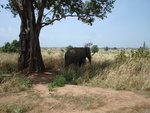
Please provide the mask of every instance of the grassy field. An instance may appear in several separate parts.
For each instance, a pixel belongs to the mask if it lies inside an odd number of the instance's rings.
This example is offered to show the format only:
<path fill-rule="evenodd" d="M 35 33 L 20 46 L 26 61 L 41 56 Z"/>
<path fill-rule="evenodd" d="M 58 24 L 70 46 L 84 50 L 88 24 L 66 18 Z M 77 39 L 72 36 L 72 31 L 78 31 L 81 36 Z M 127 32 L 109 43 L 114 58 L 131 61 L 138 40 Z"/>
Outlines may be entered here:
<path fill-rule="evenodd" d="M 62 82 L 72 84 L 79 84 L 83 85 L 100 87 L 111 88 L 119 90 L 144 90 L 149 91 L 150 89 L 150 53 L 148 49 L 144 48 L 144 49 L 141 48 L 137 49 L 122 49 L 105 51 L 101 48 L 98 53 L 94 54 L 92 58 L 92 63 L 90 66 L 87 60 L 87 65 L 84 66 L 79 69 L 75 70 L 74 69 L 64 70 L 64 60 L 63 55 L 64 57 L 64 52 L 61 51 L 61 49 L 51 49 L 43 50 L 43 56 L 45 63 L 46 67 L 49 69 L 55 69 L 60 71 L 60 73 L 58 77 L 54 78 L 56 82 L 54 85 L 58 86 L 57 85 L 57 82 Z M 63 78 L 64 76 L 65 80 Z"/>
<path fill-rule="evenodd" d="M 123 49 L 104 51 L 104 49 L 100 49 L 98 53 L 94 54 L 92 57 L 92 65 L 87 61 L 86 65 L 79 68 L 71 68 L 67 70 L 64 67 L 64 59 L 65 49 L 63 50 L 60 48 L 51 48 L 43 49 L 42 47 L 42 54 L 45 65 L 47 70 L 55 70 L 58 72 L 53 78 L 52 82 L 47 85 L 50 91 L 55 90 L 52 88 L 62 86 L 65 84 L 72 84 L 88 86 L 92 87 L 109 88 L 117 90 L 125 90 L 138 92 L 139 94 L 146 95 L 148 99 L 150 96 L 150 53 L 149 49 L 144 48 L 134 49 L 135 50 L 129 49 Z M 65 95 L 51 94 L 50 97 L 44 97 L 40 96 L 39 93 L 34 93 L 36 92 L 31 89 L 35 86 L 29 78 L 25 78 L 21 77 L 17 70 L 17 63 L 18 53 L 0 53 L 0 98 L 10 98 L 10 100 L 5 102 L 0 102 L 0 113 L 8 112 L 17 113 L 23 113 L 28 112 L 35 108 L 40 108 L 36 111 L 40 112 L 41 109 L 46 110 L 42 106 L 46 104 L 44 103 L 40 105 L 36 103 L 43 101 L 43 99 L 47 102 L 46 100 L 51 98 L 60 102 L 53 107 L 56 109 L 64 109 L 69 103 L 74 106 L 73 109 L 77 107 L 80 110 L 93 110 L 103 106 L 105 106 L 105 98 L 101 97 L 98 97 L 98 100 L 91 96 L 75 96 Z M 137 111 L 142 109 L 146 109 L 149 113 L 149 106 L 144 106 L 140 109 L 138 107 L 133 109 L 133 111 Z M 25 93 L 25 96 L 21 97 L 21 92 Z M 49 106 L 53 106 L 55 104 L 49 103 L 48 107 Z M 9 77 L 8 75 L 14 75 Z M 66 101 L 63 105 L 61 104 Z M 6 75 L 8 77 L 3 77 Z M 134 113 L 140 113 L 136 112 Z M 49 92 L 48 95 L 49 96 Z"/>
<path fill-rule="evenodd" d="M 65 48 L 64 50 L 60 48 L 48 48 L 46 49 L 42 49 L 42 54 L 45 65 L 47 70 L 55 70 L 59 71 L 58 77 L 54 77 L 56 85 L 57 87 L 57 82 L 63 81 L 64 84 L 68 83 L 71 84 L 78 84 L 92 86 L 109 88 L 113 88 L 119 90 L 144 90 L 149 91 L 150 89 L 150 52 L 147 48 L 142 49 L 142 48 L 132 50 L 130 49 L 122 49 L 105 51 L 101 48 L 98 53 L 94 54 L 92 57 L 92 62 L 91 66 L 88 62 L 88 60 L 86 65 L 78 69 L 73 69 L 65 70 L 64 67 L 64 58 Z M 18 54 L 14 53 L 0 53 L 0 72 L 1 74 L 6 73 L 15 73 L 17 69 L 17 60 Z"/>

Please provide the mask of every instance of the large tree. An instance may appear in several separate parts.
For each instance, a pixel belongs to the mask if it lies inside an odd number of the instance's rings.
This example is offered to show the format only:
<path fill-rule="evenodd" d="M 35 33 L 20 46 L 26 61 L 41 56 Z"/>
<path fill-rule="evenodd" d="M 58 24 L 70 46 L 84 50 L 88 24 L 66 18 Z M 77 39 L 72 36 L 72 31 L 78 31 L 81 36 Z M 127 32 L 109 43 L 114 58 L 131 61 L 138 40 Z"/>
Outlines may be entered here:
<path fill-rule="evenodd" d="M 28 68 L 29 73 L 34 72 L 44 71 L 46 69 L 45 68 L 42 57 L 41 52 L 39 40 L 39 36 L 41 29 L 42 28 L 48 25 L 53 25 L 54 21 L 59 21 L 68 17 L 75 17 L 79 20 L 90 25 L 93 23 L 96 17 L 102 19 L 106 18 L 106 13 L 111 13 L 111 10 L 115 1 L 116 0 L 8 0 L 8 4 L 5 5 L 5 8 L 10 10 L 14 15 L 14 16 L 19 15 L 20 19 L 21 19 L 20 34 L 19 33 L 20 41 L 20 49 L 18 61 L 18 69 L 21 70 Z"/>

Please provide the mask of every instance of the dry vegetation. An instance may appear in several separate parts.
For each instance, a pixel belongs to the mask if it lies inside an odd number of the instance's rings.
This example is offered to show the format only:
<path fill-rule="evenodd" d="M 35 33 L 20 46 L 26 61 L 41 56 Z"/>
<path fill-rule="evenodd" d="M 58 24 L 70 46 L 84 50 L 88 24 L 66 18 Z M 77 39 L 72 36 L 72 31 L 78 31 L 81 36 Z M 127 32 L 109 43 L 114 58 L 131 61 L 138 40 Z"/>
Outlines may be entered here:
<path fill-rule="evenodd" d="M 16 71 L 17 69 L 17 62 L 18 54 L 14 53 L 0 53 L 0 71 L 1 75 L 3 73 L 11 73 Z"/>
<path fill-rule="evenodd" d="M 149 91 L 150 89 L 150 53 L 148 49 L 145 48 L 146 52 L 144 53 L 140 53 L 141 49 L 140 51 L 137 50 L 131 51 L 131 49 L 123 50 L 113 50 L 105 51 L 102 49 L 98 50 L 100 51 L 94 55 L 92 59 L 92 63 L 90 66 L 88 62 L 87 61 L 87 65 L 82 67 L 79 69 L 73 69 L 65 70 L 64 67 L 64 56 L 65 50 L 64 50 L 57 48 L 50 48 L 46 49 L 42 49 L 42 53 L 45 64 L 47 70 L 55 70 L 59 71 L 59 72 L 58 76 L 65 77 L 65 82 L 63 83 L 79 84 L 91 86 L 103 87 L 108 88 L 112 88 L 120 90 L 144 90 Z M 17 68 L 17 59 L 18 55 L 14 53 L 0 53 L 0 74 L 16 72 Z M 57 76 L 56 79 L 60 79 Z M 143 54 L 143 56 L 139 55 Z"/>
<path fill-rule="evenodd" d="M 47 70 L 55 70 L 59 72 L 53 79 L 53 83 L 49 83 L 49 90 L 53 90 L 53 87 L 62 86 L 65 84 L 76 84 L 88 86 L 92 87 L 111 88 L 117 90 L 125 90 L 138 91 L 142 92 L 142 94 L 146 92 L 147 97 L 150 97 L 150 56 L 150 52 L 146 47 L 145 50 L 138 49 L 134 50 L 129 49 L 123 50 L 119 49 L 117 50 L 113 50 L 105 51 L 102 49 L 92 57 L 92 63 L 90 66 L 87 60 L 87 64 L 79 69 L 72 68 L 68 70 L 64 70 L 64 58 L 65 48 L 64 50 L 57 48 L 49 48 L 47 49 L 42 49 L 42 54 L 45 64 Z M 23 78 L 18 76 L 17 69 L 17 60 L 18 54 L 14 53 L 0 53 L 0 97 L 4 97 L 11 94 L 18 95 L 18 92 L 28 91 L 28 96 L 24 96 L 22 100 L 18 99 L 13 100 L 8 102 L 0 102 L 0 113 L 10 112 L 13 113 L 23 113 L 27 112 L 32 111 L 33 108 L 38 106 L 40 108 L 35 112 L 40 112 L 42 106 L 37 105 L 37 102 L 39 102 L 44 98 L 37 94 L 33 94 L 33 89 L 32 91 L 33 86 L 30 79 Z M 64 109 L 70 102 L 70 106 L 75 106 L 71 109 L 79 108 L 81 111 L 86 110 L 92 110 L 105 105 L 104 99 L 106 98 L 94 97 L 98 95 L 90 96 L 82 95 L 78 96 L 66 95 L 59 95 L 54 93 L 47 98 L 52 98 L 56 101 L 59 100 L 56 105 L 50 104 L 55 108 L 59 110 Z M 140 109 L 135 107 L 133 108 L 135 113 L 138 113 L 145 111 L 146 108 L 146 113 L 150 112 L 150 105 L 144 106 Z M 14 76 L 6 78 L 3 76 L 9 74 Z M 124 110 L 122 109 L 116 112 L 116 113 Z M 34 100 L 32 102 L 28 100 Z M 60 103 L 64 102 L 64 104 Z"/>

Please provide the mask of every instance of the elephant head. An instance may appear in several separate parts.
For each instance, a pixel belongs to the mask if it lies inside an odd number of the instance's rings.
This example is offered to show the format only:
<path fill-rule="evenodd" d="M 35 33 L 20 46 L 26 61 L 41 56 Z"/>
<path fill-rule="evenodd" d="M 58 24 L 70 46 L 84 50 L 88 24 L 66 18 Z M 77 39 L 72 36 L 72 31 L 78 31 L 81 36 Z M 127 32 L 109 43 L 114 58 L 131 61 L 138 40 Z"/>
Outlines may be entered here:
<path fill-rule="evenodd" d="M 71 64 L 75 64 L 75 65 L 80 67 L 82 65 L 86 63 L 86 56 L 91 64 L 91 55 L 90 48 L 86 47 L 84 48 L 72 48 L 68 50 L 65 54 L 65 67 L 67 67 Z"/>

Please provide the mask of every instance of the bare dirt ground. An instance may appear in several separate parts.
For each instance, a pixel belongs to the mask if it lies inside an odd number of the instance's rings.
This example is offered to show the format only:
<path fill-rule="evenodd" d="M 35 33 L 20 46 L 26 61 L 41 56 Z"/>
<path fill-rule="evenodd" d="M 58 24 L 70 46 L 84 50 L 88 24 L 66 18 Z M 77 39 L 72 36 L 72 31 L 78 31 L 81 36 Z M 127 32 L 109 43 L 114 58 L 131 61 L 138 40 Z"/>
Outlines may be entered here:
<path fill-rule="evenodd" d="M 31 78 L 34 82 L 34 88 L 32 92 L 24 92 L 17 95 L 5 96 L 1 98 L 0 99 L 0 103 L 7 101 L 11 101 L 17 99 L 21 99 L 26 98 L 30 96 L 31 102 L 30 100 L 30 104 L 35 105 L 29 112 L 30 113 L 150 113 L 150 97 L 149 95 L 139 94 L 133 92 L 127 91 L 118 91 L 110 89 L 91 87 L 82 86 L 74 85 L 66 85 L 63 87 L 55 88 L 54 91 L 49 91 L 48 88 L 48 83 L 52 82 L 51 81 L 51 79 L 55 74 L 57 72 L 45 72 L 47 73 L 42 73 L 37 75 L 35 74 L 30 76 Z"/>

